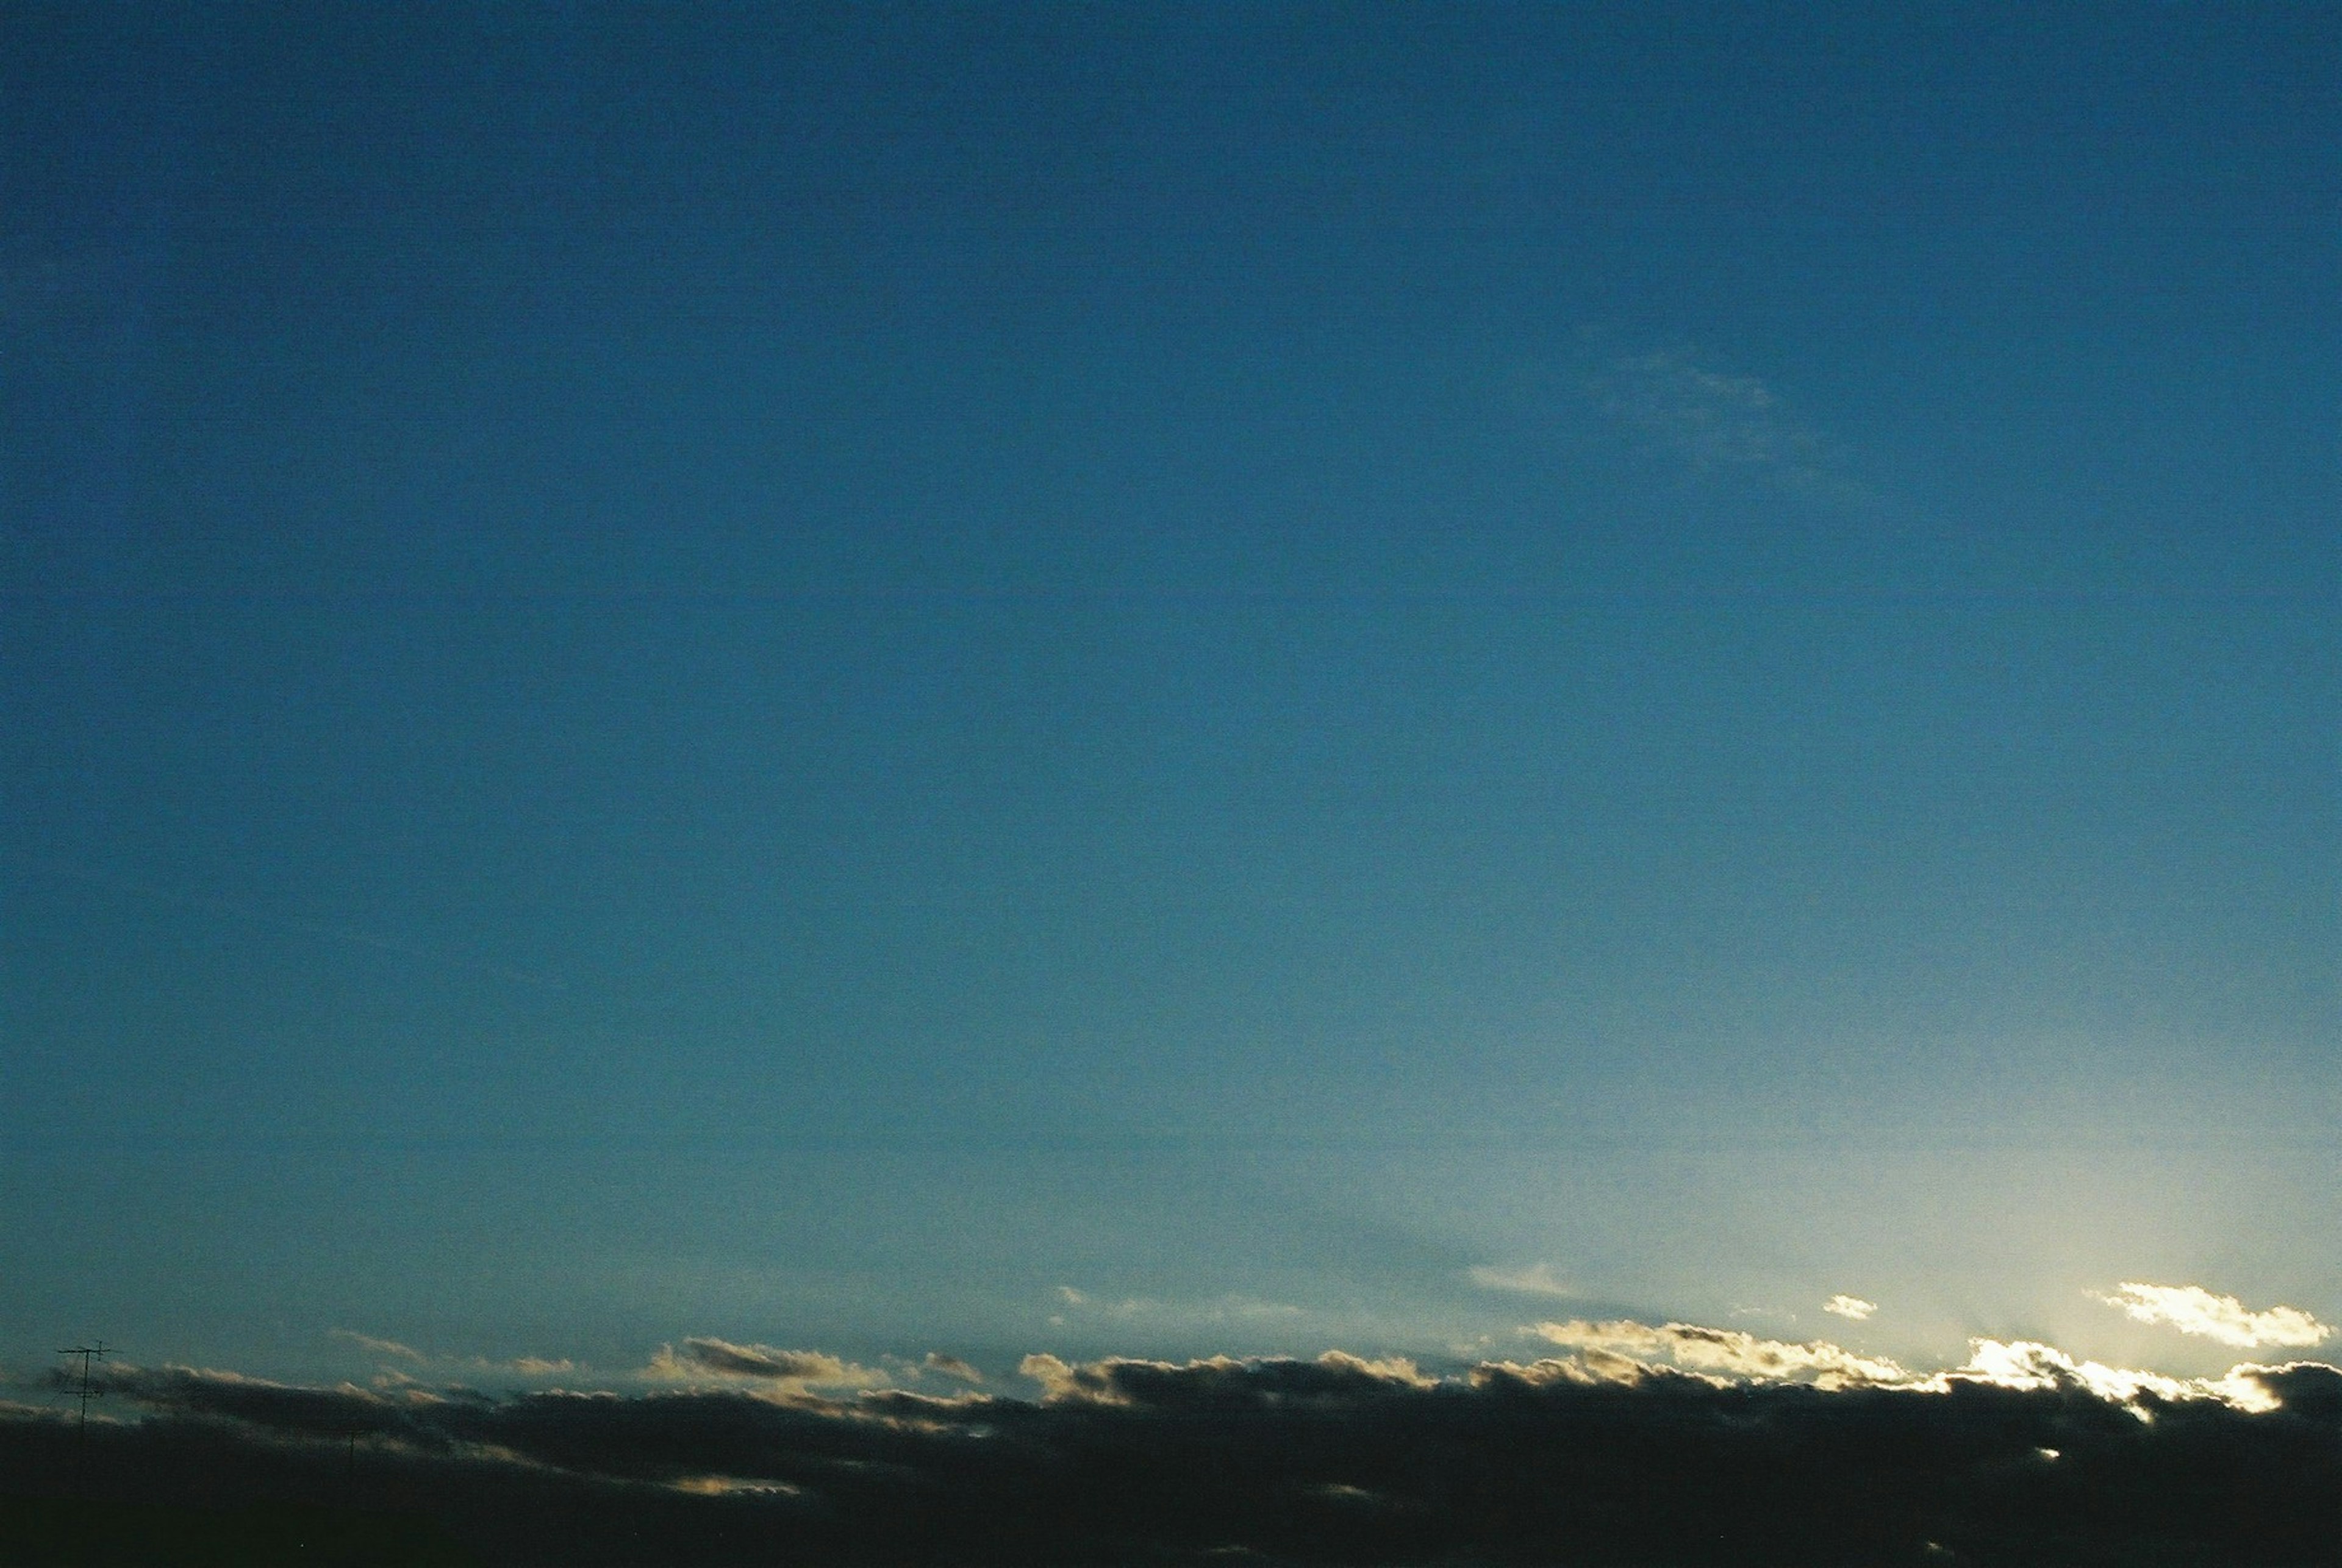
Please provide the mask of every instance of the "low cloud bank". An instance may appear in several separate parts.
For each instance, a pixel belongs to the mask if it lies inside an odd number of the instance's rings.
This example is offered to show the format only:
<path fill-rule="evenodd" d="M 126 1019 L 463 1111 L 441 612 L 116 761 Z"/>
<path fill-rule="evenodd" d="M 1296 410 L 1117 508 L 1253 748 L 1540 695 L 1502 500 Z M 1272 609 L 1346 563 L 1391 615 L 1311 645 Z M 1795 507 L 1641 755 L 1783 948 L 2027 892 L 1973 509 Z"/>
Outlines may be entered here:
<path fill-rule="evenodd" d="M 416 1384 L 300 1386 L 195 1368 L 101 1368 L 108 1420 L 92 1419 L 85 1473 L 96 1493 L 151 1500 L 295 1499 L 428 1513 L 492 1563 L 1660 1563 L 1670 1564 L 2116 1563 L 2278 1565 L 2330 1563 L 2342 1474 L 2342 1371 L 2320 1363 L 2238 1367 L 2223 1381 L 2116 1383 L 2045 1346 L 1980 1343 L 1967 1368 L 1924 1376 L 1827 1344 L 1766 1341 L 1732 1331 L 1621 1322 L 1545 1325 L 1557 1357 L 1432 1375 L 1410 1363 L 1330 1353 L 1314 1360 L 1026 1360 L 1038 1398 L 837 1386 L 863 1371 L 816 1353 L 690 1338 L 671 1360 L 717 1374 L 708 1383 L 624 1393 L 541 1391 L 502 1395 Z M 0 1472 L 19 1487 L 69 1483 L 73 1428 L 54 1410 L 0 1408 Z"/>

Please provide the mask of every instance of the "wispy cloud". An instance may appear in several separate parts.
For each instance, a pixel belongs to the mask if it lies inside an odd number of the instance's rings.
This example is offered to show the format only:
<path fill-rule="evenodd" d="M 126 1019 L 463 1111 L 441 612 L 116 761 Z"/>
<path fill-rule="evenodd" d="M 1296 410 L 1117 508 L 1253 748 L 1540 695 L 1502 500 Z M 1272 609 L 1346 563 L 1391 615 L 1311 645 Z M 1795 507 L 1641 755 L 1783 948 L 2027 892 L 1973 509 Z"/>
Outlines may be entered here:
<path fill-rule="evenodd" d="M 2280 1304 L 2260 1312 L 2247 1308 L 2237 1297 L 2217 1294 L 2197 1284 L 2175 1286 L 2125 1281 L 2114 1293 L 2095 1297 L 2139 1322 L 2173 1327 L 2182 1333 L 2207 1337 L 2237 1348 L 2309 1347 L 2322 1343 L 2336 1332 L 2300 1309 Z"/>
<path fill-rule="evenodd" d="M 399 1359 L 415 1366 L 473 1373 L 508 1373 L 531 1378 L 556 1376 L 580 1370 L 575 1360 L 526 1354 L 503 1359 L 475 1355 L 435 1354 L 395 1341 L 338 1328 L 328 1331 L 328 1337 L 342 1340 L 375 1355 Z"/>
<path fill-rule="evenodd" d="M 1857 1322 L 1868 1319 L 1877 1311 L 1877 1303 L 1847 1293 L 1838 1293 L 1832 1296 L 1824 1303 L 1823 1310 L 1827 1313 Z"/>
<path fill-rule="evenodd" d="M 1525 1267 L 1507 1269 L 1491 1265 L 1476 1265 L 1467 1272 L 1472 1283 L 1484 1288 L 1519 1293 L 1566 1297 L 1578 1293 L 1572 1286 L 1554 1274 L 1547 1263 L 1538 1263 Z"/>
<path fill-rule="evenodd" d="M 559 1375 L 577 1370 L 577 1363 L 567 1358 L 547 1358 L 530 1355 L 523 1355 L 501 1363 L 492 1363 L 526 1376 L 537 1377 Z"/>
<path fill-rule="evenodd" d="M 558 977 L 525 972 L 462 954 L 451 948 L 341 924 L 287 914 L 250 900 L 166 886 L 106 868 L 11 852 L 5 857 L 28 868 L 144 902 L 223 915 L 263 928 L 388 954 L 446 970 L 474 974 L 537 990 L 560 991 L 567 984 Z"/>
<path fill-rule="evenodd" d="M 329 1336 L 347 1342 L 373 1353 L 421 1363 L 428 1359 L 422 1352 L 398 1342 L 369 1335 L 352 1330 L 337 1328 L 328 1331 Z"/>
<path fill-rule="evenodd" d="M 1166 1301 L 1136 1296 L 1108 1300 L 1066 1284 L 1053 1287 L 1061 1305 L 1124 1323 L 1135 1321 L 1168 1324 L 1205 1324 L 1306 1317 L 1306 1310 L 1296 1305 L 1233 1293 L 1207 1300 Z M 1068 1319 L 1060 1312 L 1048 1317 L 1051 1324 L 1063 1326 Z"/>
<path fill-rule="evenodd" d="M 1778 392 L 1762 379 L 1715 367 L 1687 350 L 1656 350 L 1613 358 L 1590 378 L 1586 388 L 1596 408 L 1650 447 L 1700 473 L 1738 472 L 1803 492 L 1845 502 L 1860 501 L 1868 494 L 1817 431 L 1792 413 Z"/>

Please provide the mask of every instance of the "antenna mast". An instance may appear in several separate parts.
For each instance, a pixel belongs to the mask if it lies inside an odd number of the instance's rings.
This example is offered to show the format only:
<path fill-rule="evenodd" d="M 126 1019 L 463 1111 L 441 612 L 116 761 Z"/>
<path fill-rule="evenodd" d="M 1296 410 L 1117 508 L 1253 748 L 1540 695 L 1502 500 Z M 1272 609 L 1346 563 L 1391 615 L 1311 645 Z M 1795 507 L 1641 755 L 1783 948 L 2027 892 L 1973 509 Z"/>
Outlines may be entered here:
<path fill-rule="evenodd" d="M 74 1424 L 78 1433 L 89 1433 L 89 1401 L 103 1400 L 105 1394 L 89 1386 L 89 1363 L 105 1355 L 108 1344 L 103 1339 L 85 1345 L 75 1345 L 68 1351 L 58 1351 L 58 1355 L 80 1355 L 82 1359 L 82 1383 L 79 1390 L 75 1390 L 82 1401 L 82 1418 Z"/>
<path fill-rule="evenodd" d="M 89 1403 L 94 1398 L 103 1397 L 103 1391 L 93 1387 L 93 1362 L 105 1355 L 109 1349 L 101 1339 L 59 1350 L 57 1353 L 64 1357 L 79 1356 L 83 1360 L 76 1391 L 79 1403 L 79 1412 L 76 1427 L 75 1466 L 77 1480 L 83 1479 L 86 1466 L 86 1420 Z"/>

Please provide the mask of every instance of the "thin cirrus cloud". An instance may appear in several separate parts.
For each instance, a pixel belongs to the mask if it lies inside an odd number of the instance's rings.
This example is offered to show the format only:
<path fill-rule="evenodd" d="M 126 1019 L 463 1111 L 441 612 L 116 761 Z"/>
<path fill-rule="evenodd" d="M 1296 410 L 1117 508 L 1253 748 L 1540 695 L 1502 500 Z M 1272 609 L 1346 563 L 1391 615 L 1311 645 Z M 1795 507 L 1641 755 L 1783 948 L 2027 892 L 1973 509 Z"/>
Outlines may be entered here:
<path fill-rule="evenodd" d="M 115 1364 L 95 1372 L 108 1400 L 84 1439 L 58 1408 L 0 1406 L 0 1474 L 72 1473 L 79 1443 L 110 1486 L 225 1504 L 257 1498 L 404 1499 L 482 1559 L 592 1564 L 796 1561 L 897 1565 L 953 1563 L 1654 1561 L 1725 1568 L 1756 1538 L 1784 1562 L 2068 1561 L 2077 1539 L 2106 1561 L 2309 1563 L 2330 1551 L 2342 1372 L 2319 1364 L 2235 1368 L 2224 1387 L 2097 1369 L 2043 1345 L 1980 1343 L 1968 1367 L 1920 1378 L 1825 1344 L 1790 1344 L 1691 1324 L 1552 1324 L 1568 1360 L 1435 1373 L 1397 1356 L 1069 1362 L 1038 1354 L 1023 1364 L 1039 1397 L 881 1387 L 770 1396 L 771 1373 L 845 1368 L 834 1356 L 697 1338 L 670 1354 L 687 1365 L 761 1369 L 686 1385 L 488 1394 L 468 1388 L 300 1386 L 221 1371 Z M 2058 1484 L 2049 1465 L 2088 1478 L 2087 1489 Z M 49 1369 L 52 1393 L 73 1375 Z"/>
<path fill-rule="evenodd" d="M 340 1328 L 328 1331 L 328 1337 L 346 1342 L 375 1356 L 408 1362 L 417 1367 L 459 1368 L 466 1372 L 505 1373 L 541 1378 L 564 1374 L 579 1370 L 577 1363 L 565 1358 L 553 1358 L 526 1354 L 502 1360 L 476 1355 L 435 1354 L 393 1340 Z M 385 1374 L 395 1381 L 406 1377 L 402 1372 Z"/>
<path fill-rule="evenodd" d="M 420 1363 L 429 1359 L 421 1352 L 402 1343 L 346 1329 L 337 1328 L 328 1331 L 329 1337 L 345 1341 L 372 1353 Z"/>
<path fill-rule="evenodd" d="M 2259 1312 L 2248 1308 L 2236 1296 L 2217 1294 L 2198 1285 L 2164 1285 L 2125 1281 L 2114 1293 L 2094 1295 L 2137 1322 L 2171 1327 L 2185 1334 L 2205 1337 L 2237 1348 L 2305 1348 L 2323 1343 L 2336 1331 L 2300 1309 L 2279 1304 Z"/>
<path fill-rule="evenodd" d="M 1205 1300 L 1159 1300 L 1145 1297 L 1127 1297 L 1117 1300 L 1104 1299 L 1068 1284 L 1052 1287 L 1059 1306 L 1120 1322 L 1137 1320 L 1158 1323 L 1209 1324 L 1295 1319 L 1306 1315 L 1303 1307 L 1233 1293 Z M 1065 1326 L 1068 1321 L 1065 1313 L 1051 1313 L 1047 1320 L 1054 1326 Z"/>
<path fill-rule="evenodd" d="M 1477 1265 L 1468 1270 L 1468 1277 L 1472 1283 L 1484 1288 L 1517 1293 L 1565 1297 L 1578 1293 L 1570 1284 L 1555 1275 L 1548 1264 L 1539 1263 L 1522 1268 L 1506 1269 L 1489 1265 Z"/>
<path fill-rule="evenodd" d="M 1757 377 L 1720 371 L 1684 350 L 1657 350 L 1614 358 L 1588 381 L 1587 390 L 1596 409 L 1646 446 L 1666 454 L 1698 474 L 1742 473 L 1793 490 L 1846 504 L 1869 500 L 1868 489 L 1849 476 L 1827 441 L 1789 411 L 1776 390 Z"/>

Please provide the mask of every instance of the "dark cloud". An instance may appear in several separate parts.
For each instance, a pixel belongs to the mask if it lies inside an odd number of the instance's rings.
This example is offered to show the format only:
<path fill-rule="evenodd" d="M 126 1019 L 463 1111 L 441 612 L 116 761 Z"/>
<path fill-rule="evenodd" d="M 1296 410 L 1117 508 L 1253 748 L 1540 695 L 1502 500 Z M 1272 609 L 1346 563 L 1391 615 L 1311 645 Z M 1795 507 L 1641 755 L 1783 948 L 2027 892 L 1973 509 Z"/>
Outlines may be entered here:
<path fill-rule="evenodd" d="M 853 1369 L 837 1357 L 813 1351 L 780 1350 L 760 1344 L 738 1345 L 716 1338 L 694 1337 L 684 1341 L 683 1354 L 688 1361 L 706 1369 L 727 1374 L 792 1381 L 833 1382 L 848 1381 Z"/>
<path fill-rule="evenodd" d="M 972 1384 L 984 1383 L 986 1375 L 971 1363 L 959 1357 L 940 1352 L 930 1352 L 920 1364 L 921 1370 Z"/>
<path fill-rule="evenodd" d="M 1658 1366 L 1608 1379 L 1552 1363 L 1484 1366 L 1461 1378 L 1336 1353 L 1310 1361 L 1026 1361 L 1042 1399 L 880 1390 L 822 1398 L 796 1385 L 486 1395 L 462 1390 L 292 1386 L 217 1372 L 112 1367 L 104 1376 L 115 1418 L 91 1425 L 91 1485 L 129 1502 L 277 1498 L 424 1514 L 489 1563 L 1202 1563 L 1910 1564 L 2327 1564 L 2342 1520 L 2342 1371 L 2309 1363 L 2248 1373 L 2276 1406 L 2255 1413 L 2215 1398 L 2113 1400 L 2072 1381 L 2024 1388 L 1957 1378 L 1927 1388 L 1729 1380 Z M 0 1474 L 63 1485 L 74 1438 L 67 1424 L 21 1411 L 0 1411 Z M 724 1346 L 780 1364 L 792 1353 Z"/>

